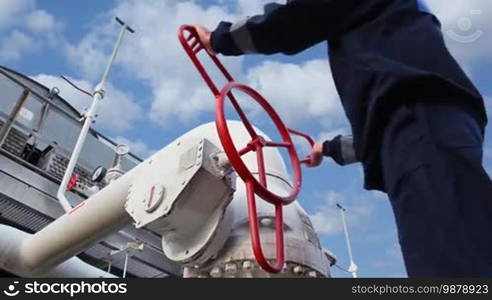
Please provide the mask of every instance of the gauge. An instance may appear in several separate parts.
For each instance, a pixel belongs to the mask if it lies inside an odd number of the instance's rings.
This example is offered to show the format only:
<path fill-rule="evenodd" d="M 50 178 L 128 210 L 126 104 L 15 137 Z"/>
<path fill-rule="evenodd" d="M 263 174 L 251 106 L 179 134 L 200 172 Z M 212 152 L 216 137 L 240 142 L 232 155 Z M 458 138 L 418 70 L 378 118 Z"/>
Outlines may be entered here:
<path fill-rule="evenodd" d="M 92 174 L 91 179 L 94 182 L 101 182 L 104 178 L 106 175 L 107 169 L 102 166 L 100 166 L 95 169 L 94 170 Z"/>
<path fill-rule="evenodd" d="M 117 146 L 115 151 L 117 152 L 115 153 L 121 156 L 128 154 L 130 151 L 130 147 L 127 145 L 122 144 Z"/>

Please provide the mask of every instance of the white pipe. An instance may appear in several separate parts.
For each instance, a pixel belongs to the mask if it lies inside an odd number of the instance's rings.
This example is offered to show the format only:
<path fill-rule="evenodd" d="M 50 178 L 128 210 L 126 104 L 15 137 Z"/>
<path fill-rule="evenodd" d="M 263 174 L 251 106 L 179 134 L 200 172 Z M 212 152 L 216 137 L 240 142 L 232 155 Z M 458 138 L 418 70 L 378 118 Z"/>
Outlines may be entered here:
<path fill-rule="evenodd" d="M 24 241 L 20 249 L 20 258 L 25 268 L 33 270 L 50 268 L 79 253 L 95 242 L 131 223 L 131 219 L 124 207 L 129 189 L 134 175 L 145 164 L 140 164 L 111 184 L 92 196 L 68 213 L 62 216 L 41 230 Z"/>
<path fill-rule="evenodd" d="M 4 225 L 0 225 L 0 264 L 3 269 L 15 275 L 23 277 L 37 277 L 60 278 L 110 278 L 115 277 L 113 274 L 103 271 L 82 261 L 78 258 L 74 257 L 53 268 L 38 272 L 35 270 L 28 270 L 22 266 L 19 249 L 22 247 L 23 242 L 31 236 L 30 234 L 9 226 Z"/>
<path fill-rule="evenodd" d="M 124 35 L 128 27 L 126 23 L 122 28 L 118 39 L 114 48 L 108 64 L 103 75 L 101 82 L 96 87 L 93 96 L 93 100 L 89 109 L 85 114 L 85 120 L 81 131 L 73 151 L 57 193 L 57 198 L 66 212 L 69 212 L 72 208 L 72 206 L 65 195 L 67 185 L 72 175 L 81 152 L 91 125 L 95 121 L 96 115 L 96 109 L 99 102 L 104 98 L 105 90 L 105 85 L 118 50 Z"/>

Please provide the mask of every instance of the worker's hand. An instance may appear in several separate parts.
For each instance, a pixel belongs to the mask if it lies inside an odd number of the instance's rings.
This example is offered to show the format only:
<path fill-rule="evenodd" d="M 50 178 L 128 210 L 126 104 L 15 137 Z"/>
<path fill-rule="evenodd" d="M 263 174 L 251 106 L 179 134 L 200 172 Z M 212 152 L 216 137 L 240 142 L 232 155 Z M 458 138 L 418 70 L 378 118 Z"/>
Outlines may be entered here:
<path fill-rule="evenodd" d="M 320 165 L 323 159 L 323 143 L 319 142 L 318 142 L 314 144 L 311 155 L 310 156 L 310 160 L 308 164 L 306 165 L 309 167 L 316 167 Z"/>
<path fill-rule="evenodd" d="M 208 29 L 201 25 L 196 24 L 194 25 L 193 25 L 198 35 L 200 40 L 204 46 L 205 48 L 210 54 L 214 55 L 216 54 L 211 45 L 211 33 Z"/>

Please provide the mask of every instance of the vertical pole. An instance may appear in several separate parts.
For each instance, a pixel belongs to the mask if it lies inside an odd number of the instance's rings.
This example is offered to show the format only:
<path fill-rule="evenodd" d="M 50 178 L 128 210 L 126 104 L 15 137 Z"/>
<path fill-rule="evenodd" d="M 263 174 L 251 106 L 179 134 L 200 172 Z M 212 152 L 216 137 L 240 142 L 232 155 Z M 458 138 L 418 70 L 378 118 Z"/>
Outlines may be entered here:
<path fill-rule="evenodd" d="M 128 259 L 128 251 L 125 251 L 125 257 L 124 266 L 122 278 L 126 278 L 127 269 Z"/>
<path fill-rule="evenodd" d="M 353 278 L 357 278 L 357 266 L 354 262 L 353 257 L 351 245 L 348 231 L 345 217 L 345 213 L 346 209 L 339 204 L 337 204 L 337 206 L 340 210 L 342 219 L 343 228 L 347 246 L 350 263 L 349 269 L 348 270 L 352 275 Z"/>
<path fill-rule="evenodd" d="M 99 86 L 104 86 L 106 82 L 115 59 L 120 46 L 125 33 L 128 29 L 128 25 L 125 24 L 121 29 L 119 36 L 114 48 L 108 64 L 107 65 L 101 81 Z"/>
<path fill-rule="evenodd" d="M 110 260 L 108 266 L 107 273 L 110 273 L 111 272 L 112 264 L 112 260 Z"/>
<path fill-rule="evenodd" d="M 128 25 L 124 24 L 123 25 L 109 61 L 104 72 L 101 82 L 96 86 L 91 106 L 85 115 L 85 120 L 77 142 L 73 151 L 57 193 L 58 199 L 66 212 L 69 212 L 72 208 L 72 206 L 65 195 L 67 185 L 75 168 L 91 125 L 95 120 L 96 114 L 95 114 L 98 103 L 104 98 L 105 90 L 105 85 L 112 66 L 125 33 L 129 29 Z"/>

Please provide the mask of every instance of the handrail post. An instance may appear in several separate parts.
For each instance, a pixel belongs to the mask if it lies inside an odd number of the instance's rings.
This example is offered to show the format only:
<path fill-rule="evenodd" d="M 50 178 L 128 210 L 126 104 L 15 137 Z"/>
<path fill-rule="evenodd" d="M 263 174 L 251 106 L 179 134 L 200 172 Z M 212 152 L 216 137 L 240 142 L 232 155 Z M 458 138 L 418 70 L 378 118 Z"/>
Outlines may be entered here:
<path fill-rule="evenodd" d="M 29 89 L 24 89 L 22 94 L 21 94 L 8 118 L 0 130 L 0 147 L 2 146 L 6 139 L 11 128 L 21 109 L 25 103 L 30 93 Z"/>

